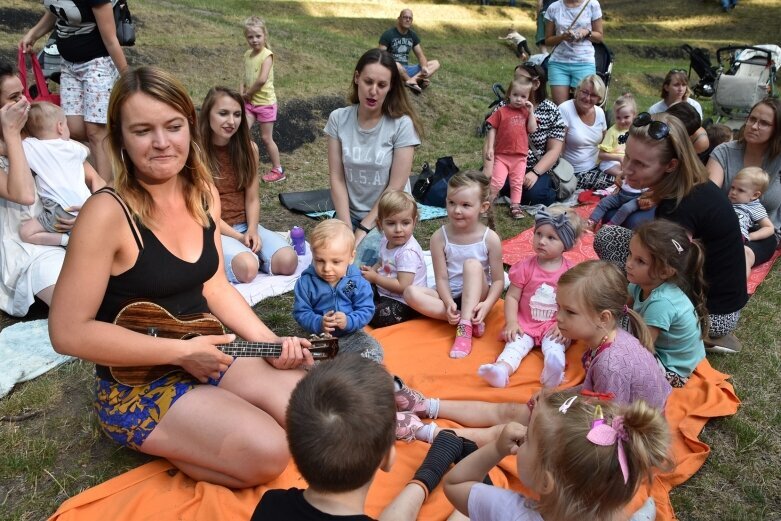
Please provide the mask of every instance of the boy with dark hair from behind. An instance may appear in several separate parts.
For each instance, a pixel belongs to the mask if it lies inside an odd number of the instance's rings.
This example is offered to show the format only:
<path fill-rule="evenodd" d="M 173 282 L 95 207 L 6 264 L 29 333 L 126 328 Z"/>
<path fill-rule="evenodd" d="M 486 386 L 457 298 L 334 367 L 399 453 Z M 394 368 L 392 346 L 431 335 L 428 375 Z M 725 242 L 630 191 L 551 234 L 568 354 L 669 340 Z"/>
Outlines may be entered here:
<path fill-rule="evenodd" d="M 293 460 L 310 487 L 305 490 L 296 488 L 268 490 L 255 508 L 251 521 L 295 520 L 310 521 L 325 520 L 372 521 L 364 512 L 366 496 L 378 469 L 389 471 L 395 459 L 395 445 L 396 409 L 393 379 L 384 367 L 355 353 L 349 353 L 315 367 L 298 383 L 291 396 L 286 415 L 288 442 Z M 412 480 L 381 516 L 380 520 L 414 519 L 429 492 L 435 488 L 451 464 L 477 448 L 473 443 L 457 436 L 451 431 L 441 431 L 435 440 L 424 461 Z"/>

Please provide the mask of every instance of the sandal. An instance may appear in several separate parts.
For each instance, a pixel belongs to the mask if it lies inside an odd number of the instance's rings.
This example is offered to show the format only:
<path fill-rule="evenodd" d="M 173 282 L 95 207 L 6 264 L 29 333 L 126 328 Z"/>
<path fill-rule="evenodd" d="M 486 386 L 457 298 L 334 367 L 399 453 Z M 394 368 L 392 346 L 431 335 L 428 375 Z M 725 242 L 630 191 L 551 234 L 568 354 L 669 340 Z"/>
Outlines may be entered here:
<path fill-rule="evenodd" d="M 420 86 L 416 83 L 405 83 L 405 86 L 409 88 L 414 94 L 418 95 L 422 93 L 422 90 Z"/>
<path fill-rule="evenodd" d="M 512 218 L 515 219 L 522 219 L 526 217 L 526 214 L 520 205 L 511 205 L 510 208 L 510 213 Z"/>

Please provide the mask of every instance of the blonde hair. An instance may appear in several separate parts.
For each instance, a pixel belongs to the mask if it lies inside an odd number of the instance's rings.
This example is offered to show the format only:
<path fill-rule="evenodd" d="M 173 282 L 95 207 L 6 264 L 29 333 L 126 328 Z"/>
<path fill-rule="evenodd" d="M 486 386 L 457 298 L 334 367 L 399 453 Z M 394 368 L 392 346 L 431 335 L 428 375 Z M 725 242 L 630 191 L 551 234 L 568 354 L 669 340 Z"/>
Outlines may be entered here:
<path fill-rule="evenodd" d="M 407 211 L 412 210 L 412 218 L 416 223 L 418 219 L 418 211 L 416 202 L 413 196 L 406 192 L 398 190 L 391 190 L 384 193 L 380 198 L 378 204 L 378 212 L 377 221 L 380 225 L 382 220 L 388 217 Z"/>
<path fill-rule="evenodd" d="M 650 125 L 640 126 L 631 126 L 629 130 L 629 140 L 637 139 L 642 141 L 646 145 L 659 151 L 658 163 L 665 164 L 675 159 L 679 162 L 673 171 L 664 174 L 661 180 L 652 186 L 651 197 L 657 202 L 666 199 L 676 199 L 676 205 L 697 185 L 706 182 L 708 178 L 707 171 L 696 153 L 684 125 L 677 117 L 664 113 L 651 115 L 652 120 L 664 122 L 669 130 L 668 135 L 662 139 L 656 140 L 649 135 Z"/>
<path fill-rule="evenodd" d="M 466 187 L 475 186 L 479 189 L 479 196 L 481 204 L 484 202 L 490 202 L 490 179 L 481 172 L 476 170 L 467 170 L 458 172 L 449 179 L 447 189 L 449 195 L 450 191 Z M 491 204 L 487 212 L 487 224 L 489 228 L 493 230 L 495 226 L 493 213 Z"/>
<path fill-rule="evenodd" d="M 66 117 L 62 108 L 52 103 L 44 101 L 37 101 L 30 104 L 30 108 L 27 121 L 25 125 L 25 130 L 31 135 L 35 137 L 39 137 L 45 133 L 53 131 L 57 124 L 62 121 L 65 121 Z"/>
<path fill-rule="evenodd" d="M 257 28 L 263 33 L 265 42 L 264 44 L 268 49 L 269 40 L 267 27 L 265 21 L 261 18 L 257 16 L 250 16 L 243 21 L 243 26 L 245 37 L 249 28 Z"/>
<path fill-rule="evenodd" d="M 664 79 L 661 89 L 660 97 L 664 100 L 670 95 L 666 88 L 675 80 L 680 80 L 686 84 L 686 90 L 682 98 L 682 101 L 686 101 L 691 94 L 691 90 L 689 86 L 689 79 L 687 74 L 685 71 L 678 69 L 672 69 L 667 74 Z"/>
<path fill-rule="evenodd" d="M 115 190 L 123 198 L 132 214 L 146 227 L 153 222 L 154 201 L 149 193 L 138 181 L 135 174 L 136 167 L 124 151 L 122 125 L 122 108 L 129 98 L 136 93 L 141 93 L 165 104 L 176 110 L 186 118 L 190 135 L 188 155 L 183 168 L 178 175 L 183 182 L 184 197 L 187 209 L 191 216 L 204 227 L 208 227 L 210 220 L 208 209 L 212 201 L 212 175 L 198 143 L 199 136 L 195 108 L 187 90 L 177 78 L 165 70 L 150 65 L 138 68 L 126 70 L 119 78 L 112 88 L 107 115 L 108 139 L 115 182 Z"/>
<path fill-rule="evenodd" d="M 575 91 L 576 98 L 586 84 L 591 84 L 593 91 L 593 93 L 599 95 L 599 101 L 597 105 L 601 104 L 604 100 L 606 92 L 606 87 L 603 80 L 597 74 L 592 74 L 583 78 L 579 83 Z"/>
<path fill-rule="evenodd" d="M 510 96 L 514 88 L 517 88 L 523 92 L 525 90 L 527 97 L 530 96 L 533 88 L 533 82 L 528 78 L 524 76 L 520 76 L 513 79 L 508 86 L 506 94 L 506 101 L 509 102 Z"/>
<path fill-rule="evenodd" d="M 641 484 L 652 480 L 655 469 L 667 471 L 673 467 L 669 453 L 670 439 L 669 428 L 661 412 L 639 400 L 623 407 L 614 403 L 576 395 L 569 391 L 555 393 L 542 392 L 535 403 L 534 412 L 535 416 L 530 437 L 536 440 L 539 448 L 536 473 L 541 476 L 548 474 L 552 482 L 552 491 L 541 495 L 537 509 L 544 518 L 568 521 L 597 521 L 611 518 L 631 500 Z M 603 446 L 594 444 L 587 438 L 596 415 L 597 405 L 601 408 L 605 423 L 610 426 L 616 418 L 621 419 L 627 438 L 622 444 L 627 459 L 628 475 L 626 484 L 619 463 L 617 444 Z M 568 400 L 573 400 L 563 414 L 559 408 Z"/>
<path fill-rule="evenodd" d="M 654 353 L 654 344 L 650 333 L 641 316 L 627 305 L 630 299 L 627 279 L 616 266 L 605 261 L 592 260 L 578 264 L 564 273 L 560 278 L 558 284 L 558 290 L 562 291 L 565 286 L 574 293 L 574 298 L 584 306 L 586 310 L 594 315 L 600 315 L 604 310 L 611 313 L 614 323 L 613 328 L 618 327 L 619 318 L 625 314 L 629 319 L 632 329 L 632 333 L 649 352 Z M 610 331 L 605 330 L 605 335 Z"/>
<path fill-rule="evenodd" d="M 738 172 L 733 180 L 745 180 L 749 182 L 754 189 L 762 194 L 766 191 L 769 185 L 769 176 L 766 171 L 759 167 L 745 167 Z"/>
<path fill-rule="evenodd" d="M 636 101 L 632 93 L 627 92 L 618 97 L 615 101 L 613 105 L 613 114 L 616 115 L 618 111 L 624 108 L 629 108 L 633 114 L 637 115 L 637 106 Z"/>
<path fill-rule="evenodd" d="M 355 244 L 355 238 L 352 229 L 344 222 L 338 219 L 326 219 L 317 224 L 317 225 L 311 233 L 309 238 L 310 246 L 313 251 L 318 249 L 326 243 L 331 243 L 335 242 L 337 238 L 343 239 L 348 246 L 350 251 L 354 250 Z"/>

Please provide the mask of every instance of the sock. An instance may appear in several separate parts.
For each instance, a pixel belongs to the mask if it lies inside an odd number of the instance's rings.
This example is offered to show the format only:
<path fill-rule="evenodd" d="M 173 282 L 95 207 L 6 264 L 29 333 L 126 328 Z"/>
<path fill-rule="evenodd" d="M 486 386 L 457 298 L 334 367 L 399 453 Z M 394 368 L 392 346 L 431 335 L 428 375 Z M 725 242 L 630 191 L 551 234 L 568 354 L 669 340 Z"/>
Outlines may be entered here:
<path fill-rule="evenodd" d="M 61 236 L 60 241 L 60 245 L 66 248 L 69 242 L 69 234 L 65 233 L 64 232 Z"/>
<path fill-rule="evenodd" d="M 456 333 L 456 337 L 450 352 L 450 358 L 463 358 L 467 356 L 471 353 L 472 345 L 472 324 L 468 321 L 461 320 L 457 326 Z"/>
<path fill-rule="evenodd" d="M 425 424 L 415 432 L 415 439 L 420 441 L 424 441 L 430 444 L 433 443 L 434 438 L 434 434 L 438 426 L 435 422 L 430 422 L 432 423 Z"/>
<path fill-rule="evenodd" d="M 493 364 L 485 364 L 480 366 L 477 372 L 480 377 L 484 379 L 487 383 L 493 387 L 502 388 L 506 387 L 509 383 L 509 368 L 503 363 L 495 363 Z"/>
<path fill-rule="evenodd" d="M 428 493 L 435 489 L 450 466 L 461 455 L 463 448 L 463 439 L 459 437 L 451 430 L 443 430 L 435 438 L 423 462 L 414 475 L 413 480 L 419 482 L 424 485 Z"/>
<path fill-rule="evenodd" d="M 465 458 L 478 449 L 476 443 L 469 439 L 462 437 L 463 447 L 462 451 L 458 458 L 453 463 L 457 463 Z M 481 481 L 485 484 L 490 485 L 494 485 L 489 475 L 487 473 Z"/>
<path fill-rule="evenodd" d="M 440 399 L 436 398 L 426 398 L 427 406 L 427 412 L 428 418 L 434 419 L 438 418 L 439 409 L 440 405 Z"/>

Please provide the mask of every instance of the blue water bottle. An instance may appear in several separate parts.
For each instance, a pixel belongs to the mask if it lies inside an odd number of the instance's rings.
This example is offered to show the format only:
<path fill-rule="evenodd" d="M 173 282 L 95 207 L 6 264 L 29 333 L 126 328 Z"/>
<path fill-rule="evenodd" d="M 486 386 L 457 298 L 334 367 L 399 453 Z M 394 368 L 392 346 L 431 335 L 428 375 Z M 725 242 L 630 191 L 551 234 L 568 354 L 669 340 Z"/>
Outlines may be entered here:
<path fill-rule="evenodd" d="M 303 229 L 295 225 L 290 231 L 290 235 L 293 248 L 297 254 L 297 255 L 302 256 L 306 254 L 305 232 Z"/>

